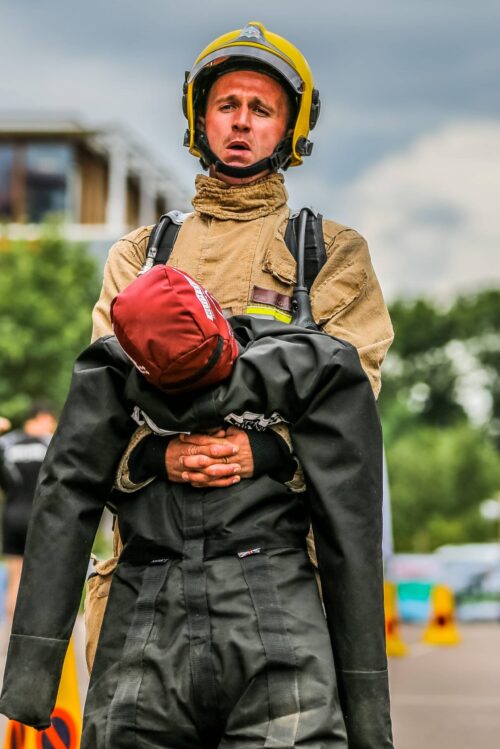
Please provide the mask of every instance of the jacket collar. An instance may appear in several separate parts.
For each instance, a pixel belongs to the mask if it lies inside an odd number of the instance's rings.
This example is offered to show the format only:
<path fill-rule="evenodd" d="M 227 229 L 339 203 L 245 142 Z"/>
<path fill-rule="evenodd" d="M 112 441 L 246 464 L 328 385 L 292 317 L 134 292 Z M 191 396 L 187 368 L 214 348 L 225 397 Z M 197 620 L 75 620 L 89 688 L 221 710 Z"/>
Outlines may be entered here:
<path fill-rule="evenodd" d="M 286 204 L 288 197 L 282 174 L 273 173 L 251 184 L 238 186 L 230 186 L 219 180 L 205 175 L 197 175 L 195 183 L 196 191 L 192 204 L 196 212 L 219 219 L 245 221 L 261 218 L 271 214 Z"/>

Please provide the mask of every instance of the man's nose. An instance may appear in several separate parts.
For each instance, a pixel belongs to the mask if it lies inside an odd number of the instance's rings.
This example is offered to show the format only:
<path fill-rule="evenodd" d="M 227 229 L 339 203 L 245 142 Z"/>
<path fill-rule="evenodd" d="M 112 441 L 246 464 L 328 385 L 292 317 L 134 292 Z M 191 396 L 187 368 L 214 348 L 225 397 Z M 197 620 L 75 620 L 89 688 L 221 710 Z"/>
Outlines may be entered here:
<path fill-rule="evenodd" d="M 248 130 L 250 127 L 250 111 L 248 107 L 242 106 L 235 111 L 233 122 L 233 128 L 239 130 Z"/>

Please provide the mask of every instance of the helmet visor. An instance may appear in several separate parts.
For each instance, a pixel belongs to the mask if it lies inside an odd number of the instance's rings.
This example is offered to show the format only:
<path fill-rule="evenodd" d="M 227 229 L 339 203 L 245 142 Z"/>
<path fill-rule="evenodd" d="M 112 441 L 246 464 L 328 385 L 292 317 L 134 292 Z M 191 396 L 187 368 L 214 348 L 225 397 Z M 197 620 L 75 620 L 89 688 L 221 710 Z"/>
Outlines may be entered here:
<path fill-rule="evenodd" d="M 281 77 L 285 79 L 295 92 L 301 94 L 304 87 L 304 83 L 302 79 L 290 64 L 281 58 L 274 54 L 266 50 L 246 45 L 237 45 L 213 52 L 205 57 L 196 64 L 191 71 L 188 80 L 188 84 L 192 84 L 202 69 L 211 67 L 216 72 L 216 66 L 232 57 L 249 58 L 249 60 L 257 61 L 274 69 Z M 241 69 L 244 69 L 243 64 Z"/>

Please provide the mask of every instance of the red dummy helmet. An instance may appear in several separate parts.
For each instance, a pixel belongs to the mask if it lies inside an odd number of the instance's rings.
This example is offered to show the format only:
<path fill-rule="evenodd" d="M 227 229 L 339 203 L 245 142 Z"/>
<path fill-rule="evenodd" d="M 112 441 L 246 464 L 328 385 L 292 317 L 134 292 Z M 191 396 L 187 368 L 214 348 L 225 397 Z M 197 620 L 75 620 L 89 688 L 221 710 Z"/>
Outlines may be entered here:
<path fill-rule="evenodd" d="M 111 316 L 114 332 L 122 348 L 148 382 L 166 392 L 173 393 L 202 389 L 217 383 L 229 376 L 238 353 L 238 347 L 231 328 L 224 317 L 220 306 L 211 294 L 187 274 L 170 266 L 157 265 L 134 281 L 114 299 L 111 305 Z"/>

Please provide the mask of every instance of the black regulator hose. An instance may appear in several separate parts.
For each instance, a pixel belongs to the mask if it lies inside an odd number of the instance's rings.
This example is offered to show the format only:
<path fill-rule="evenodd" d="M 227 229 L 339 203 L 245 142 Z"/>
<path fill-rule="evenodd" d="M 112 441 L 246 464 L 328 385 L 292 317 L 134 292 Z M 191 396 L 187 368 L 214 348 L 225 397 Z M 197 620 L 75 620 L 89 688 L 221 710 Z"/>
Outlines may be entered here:
<path fill-rule="evenodd" d="M 309 292 L 305 283 L 305 242 L 307 218 L 309 212 L 313 213 L 306 207 L 301 209 L 298 220 L 298 236 L 296 261 L 297 267 L 297 279 L 292 298 L 292 324 L 312 330 L 320 330 L 313 318 L 310 299 Z"/>

